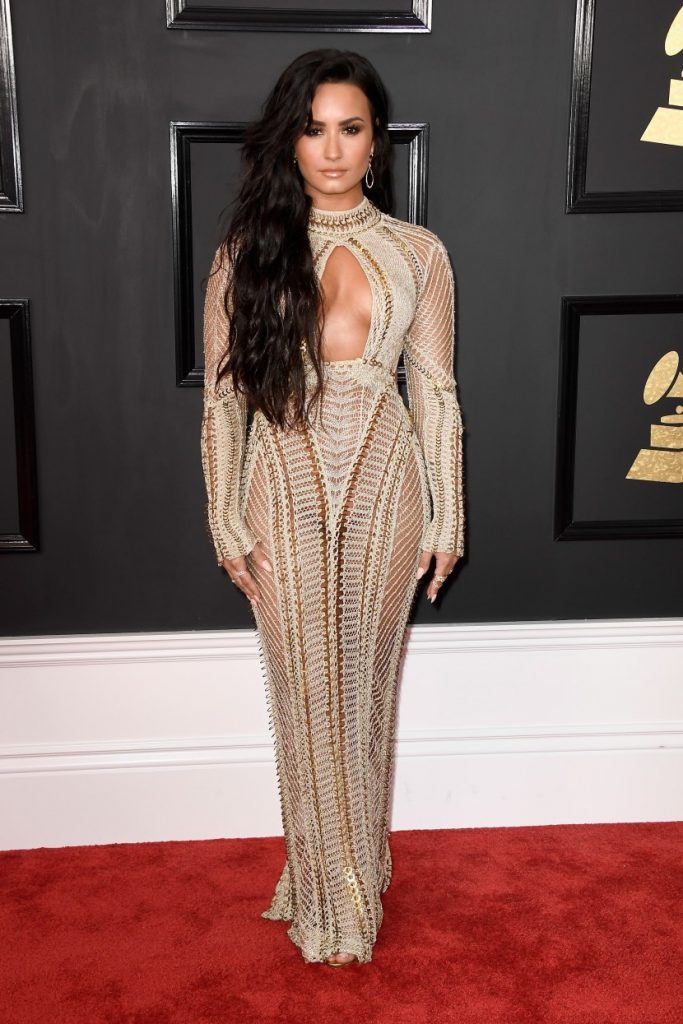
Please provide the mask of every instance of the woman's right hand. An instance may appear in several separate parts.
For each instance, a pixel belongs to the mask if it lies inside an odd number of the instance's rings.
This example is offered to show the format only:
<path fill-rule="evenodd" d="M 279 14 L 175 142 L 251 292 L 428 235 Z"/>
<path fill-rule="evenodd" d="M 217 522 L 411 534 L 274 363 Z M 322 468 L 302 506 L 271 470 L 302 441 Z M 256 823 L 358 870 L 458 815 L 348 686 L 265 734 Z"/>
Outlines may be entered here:
<path fill-rule="evenodd" d="M 260 598 L 259 589 L 249 569 L 247 562 L 247 557 L 252 558 L 255 562 L 266 570 L 272 573 L 272 566 L 259 542 L 257 543 L 247 556 L 242 555 L 232 559 L 224 559 L 222 565 L 232 580 L 256 606 Z M 235 575 L 246 570 L 243 575 Z"/>

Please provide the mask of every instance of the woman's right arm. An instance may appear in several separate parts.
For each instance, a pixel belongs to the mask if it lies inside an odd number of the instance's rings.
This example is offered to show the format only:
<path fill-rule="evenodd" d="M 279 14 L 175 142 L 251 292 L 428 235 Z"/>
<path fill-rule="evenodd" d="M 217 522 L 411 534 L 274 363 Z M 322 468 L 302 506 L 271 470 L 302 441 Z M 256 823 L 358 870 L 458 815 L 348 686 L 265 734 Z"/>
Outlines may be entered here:
<path fill-rule="evenodd" d="M 209 531 L 213 541 L 218 565 L 222 566 L 224 560 L 247 554 L 258 541 L 240 516 L 239 503 L 240 484 L 246 439 L 247 410 L 245 396 L 233 389 L 231 375 L 224 374 L 218 386 L 216 382 L 218 368 L 227 350 L 229 325 L 229 317 L 224 307 L 223 297 L 230 284 L 231 268 L 227 251 L 220 246 L 213 259 L 205 297 L 203 323 L 203 339 L 205 363 L 203 410 L 201 426 L 201 456 L 207 496 L 207 515 Z"/>

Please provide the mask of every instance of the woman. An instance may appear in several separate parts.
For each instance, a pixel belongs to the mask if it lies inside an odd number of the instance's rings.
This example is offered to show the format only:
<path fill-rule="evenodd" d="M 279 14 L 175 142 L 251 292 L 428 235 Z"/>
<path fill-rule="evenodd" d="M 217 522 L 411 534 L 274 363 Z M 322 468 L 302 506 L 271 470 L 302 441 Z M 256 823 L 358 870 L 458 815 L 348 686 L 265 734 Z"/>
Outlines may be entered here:
<path fill-rule="evenodd" d="M 431 230 L 391 217 L 387 94 L 370 62 L 354 52 L 325 49 L 304 53 L 284 71 L 243 143 L 243 180 L 229 232 L 214 255 L 204 308 L 205 384 L 201 451 L 208 496 L 208 523 L 218 563 L 250 600 L 261 646 L 287 856 L 265 918 L 291 921 L 288 933 L 306 961 L 340 965 L 370 961 L 383 914 L 381 898 L 392 872 L 388 827 L 397 677 L 404 633 L 420 576 L 437 563 L 426 592 L 432 601 L 463 552 L 462 423 L 453 374 L 453 275 L 444 245 Z M 410 413 L 397 390 L 396 368 L 402 352 L 406 368 Z M 247 438 L 247 409 L 254 415 Z"/>

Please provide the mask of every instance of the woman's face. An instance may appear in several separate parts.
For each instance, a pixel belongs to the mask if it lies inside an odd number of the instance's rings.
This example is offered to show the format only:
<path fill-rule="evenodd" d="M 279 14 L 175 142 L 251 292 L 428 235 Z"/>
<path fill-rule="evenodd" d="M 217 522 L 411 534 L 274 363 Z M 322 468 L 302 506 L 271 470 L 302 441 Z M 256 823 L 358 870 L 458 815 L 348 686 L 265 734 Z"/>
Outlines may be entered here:
<path fill-rule="evenodd" d="M 367 170 L 374 143 L 370 104 L 364 92 L 354 84 L 342 82 L 338 83 L 324 83 L 318 86 L 313 98 L 310 124 L 296 142 L 294 149 L 306 192 L 313 198 L 313 205 L 325 209 L 342 209 L 357 205 L 363 197 L 361 182 Z M 335 174 L 325 173 L 334 170 Z"/>

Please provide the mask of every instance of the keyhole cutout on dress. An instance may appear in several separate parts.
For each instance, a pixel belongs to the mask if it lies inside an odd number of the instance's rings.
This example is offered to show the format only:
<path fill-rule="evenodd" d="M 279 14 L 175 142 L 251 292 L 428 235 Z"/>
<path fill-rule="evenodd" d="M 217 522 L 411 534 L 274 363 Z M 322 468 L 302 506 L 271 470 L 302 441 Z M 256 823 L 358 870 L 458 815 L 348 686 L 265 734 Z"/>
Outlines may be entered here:
<path fill-rule="evenodd" d="M 332 362 L 359 358 L 364 355 L 370 336 L 372 325 L 373 299 L 372 289 L 366 273 L 358 259 L 347 246 L 338 244 L 329 252 L 321 278 L 325 318 L 323 335 L 321 343 L 323 361 Z"/>

